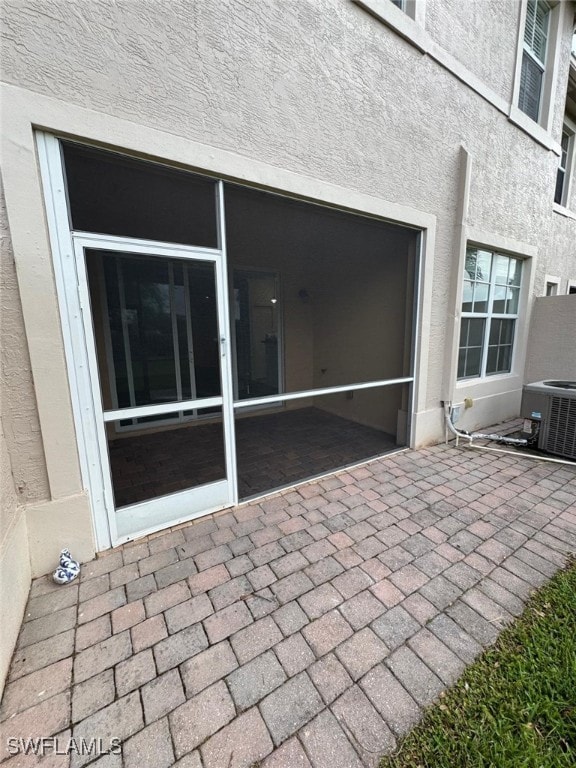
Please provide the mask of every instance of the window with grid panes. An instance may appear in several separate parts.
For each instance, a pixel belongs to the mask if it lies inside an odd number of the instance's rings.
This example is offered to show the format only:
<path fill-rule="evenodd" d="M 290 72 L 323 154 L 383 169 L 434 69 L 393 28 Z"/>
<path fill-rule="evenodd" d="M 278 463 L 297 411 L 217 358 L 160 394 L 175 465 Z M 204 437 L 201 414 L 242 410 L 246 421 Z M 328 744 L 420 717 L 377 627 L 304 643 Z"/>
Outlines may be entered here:
<path fill-rule="evenodd" d="M 457 378 L 463 379 L 510 373 L 512 366 L 513 349 L 518 312 L 522 266 L 522 260 L 496 252 L 469 246 L 466 256 L 462 303 L 460 338 Z"/>
<path fill-rule="evenodd" d="M 540 120 L 540 114 L 545 70 L 551 8 L 545 0 L 528 0 L 524 36 L 519 100 L 518 105 L 521 110 L 536 122 Z"/>

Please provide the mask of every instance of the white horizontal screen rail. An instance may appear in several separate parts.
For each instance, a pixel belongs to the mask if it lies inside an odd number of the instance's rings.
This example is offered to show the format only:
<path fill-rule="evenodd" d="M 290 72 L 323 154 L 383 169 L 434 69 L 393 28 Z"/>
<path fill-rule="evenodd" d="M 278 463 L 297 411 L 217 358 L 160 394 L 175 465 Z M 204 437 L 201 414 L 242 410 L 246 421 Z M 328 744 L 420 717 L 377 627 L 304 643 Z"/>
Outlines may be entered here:
<path fill-rule="evenodd" d="M 75 230 L 70 233 L 74 241 L 79 241 L 83 247 L 103 250 L 116 251 L 129 255 L 137 255 L 141 254 L 149 256 L 158 255 L 178 259 L 202 259 L 212 262 L 221 257 L 221 250 L 217 248 L 209 248 L 184 244 L 173 243 L 120 236 L 106 235 Z"/>
<path fill-rule="evenodd" d="M 105 422 L 111 422 L 119 420 L 138 418 L 160 415 L 179 412 L 185 410 L 198 410 L 216 407 L 223 405 L 223 397 L 213 397 L 209 398 L 191 400 L 175 401 L 163 404 L 125 408 L 108 411 L 104 411 L 103 416 Z"/>
<path fill-rule="evenodd" d="M 239 401 L 234 401 L 234 410 L 242 408 L 306 398 L 357 390 L 413 383 L 414 377 L 406 377 L 395 379 L 360 383 L 356 384 L 323 388 L 290 393 L 281 393 L 277 395 L 268 396 Z"/>

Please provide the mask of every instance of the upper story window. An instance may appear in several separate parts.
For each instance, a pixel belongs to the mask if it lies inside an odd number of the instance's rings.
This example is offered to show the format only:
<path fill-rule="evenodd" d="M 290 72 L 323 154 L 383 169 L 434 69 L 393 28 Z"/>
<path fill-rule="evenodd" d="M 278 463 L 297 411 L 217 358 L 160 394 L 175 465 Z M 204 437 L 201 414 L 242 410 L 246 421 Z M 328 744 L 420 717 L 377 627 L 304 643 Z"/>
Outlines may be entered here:
<path fill-rule="evenodd" d="M 425 32 L 425 12 L 427 0 L 351 0 L 357 5 L 364 9 L 418 49 L 424 53 L 428 44 L 428 38 Z"/>
<path fill-rule="evenodd" d="M 457 378 L 463 379 L 502 374 L 511 372 L 520 294 L 522 259 L 474 247 L 467 248 L 464 278 Z"/>
<path fill-rule="evenodd" d="M 423 17 L 425 2 L 425 0 L 390 0 L 391 3 L 397 7 L 409 17 L 419 22 L 423 27 Z"/>
<path fill-rule="evenodd" d="M 573 150 L 574 144 L 574 133 L 566 124 L 564 126 L 561 143 L 561 154 L 557 174 L 554 201 L 557 205 L 568 206 L 568 201 Z"/>
<path fill-rule="evenodd" d="M 557 296 L 559 292 L 560 278 L 546 276 L 545 285 L 545 296 Z"/>
<path fill-rule="evenodd" d="M 518 105 L 521 110 L 536 122 L 540 120 L 549 36 L 551 7 L 546 0 L 528 0 L 527 6 L 522 57 L 521 79 Z"/>

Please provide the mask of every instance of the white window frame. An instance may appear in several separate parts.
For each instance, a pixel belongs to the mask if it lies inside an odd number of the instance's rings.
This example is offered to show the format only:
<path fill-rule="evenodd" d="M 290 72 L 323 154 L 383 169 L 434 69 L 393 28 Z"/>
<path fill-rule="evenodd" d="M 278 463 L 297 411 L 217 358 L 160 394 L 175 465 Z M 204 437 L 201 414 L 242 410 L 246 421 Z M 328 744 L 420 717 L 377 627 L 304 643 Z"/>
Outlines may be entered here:
<path fill-rule="evenodd" d="M 429 44 L 428 37 L 425 32 L 425 20 L 426 0 L 402 0 L 402 9 L 390 0 L 352 0 L 355 4 L 359 6 L 383 23 L 422 52 L 426 51 Z"/>
<path fill-rule="evenodd" d="M 550 41 L 551 21 L 552 8 L 547 0 L 527 0 L 526 9 L 526 18 L 524 24 L 524 33 L 522 37 L 522 66 L 526 55 L 541 72 L 541 79 L 540 90 L 538 94 L 538 113 L 535 122 L 540 122 L 542 111 L 544 90 L 548 60 L 548 54 Z M 533 2 L 536 12 L 539 6 L 543 6 L 547 9 L 546 18 L 545 43 L 544 60 L 540 59 L 534 51 L 532 46 L 528 45 L 525 40 L 526 24 L 529 14 L 530 2 Z M 520 91 L 517 97 L 520 98 Z"/>
<path fill-rule="evenodd" d="M 569 279 L 567 282 L 567 287 L 566 291 L 567 295 L 570 294 L 576 294 L 576 279 Z"/>
<path fill-rule="evenodd" d="M 412 19 L 423 26 L 425 0 L 389 0 L 389 1 Z"/>
<path fill-rule="evenodd" d="M 553 111 L 556 87 L 556 76 L 559 66 L 560 47 L 559 42 L 563 10 L 562 3 L 557 0 L 544 0 L 550 9 L 548 24 L 547 44 L 540 98 L 538 120 L 534 121 L 530 116 L 522 111 L 518 106 L 519 102 L 523 55 L 525 51 L 532 56 L 534 61 L 538 61 L 524 44 L 524 33 L 526 24 L 528 0 L 522 0 L 520 11 L 517 45 L 517 51 L 515 77 L 513 97 L 510 109 L 510 119 L 531 134 L 538 133 L 537 126 L 541 126 L 548 135 L 552 129 Z"/>
<path fill-rule="evenodd" d="M 574 174 L 574 148 L 576 141 L 576 123 L 566 116 L 565 116 L 561 135 L 568 134 L 568 144 L 565 165 L 562 167 L 562 154 L 560 154 L 558 172 L 563 170 L 564 176 L 560 201 L 554 200 L 554 205 L 569 209 L 572 189 L 572 182 Z"/>
<path fill-rule="evenodd" d="M 465 257 L 469 250 L 477 248 L 491 253 L 493 258 L 498 255 L 521 262 L 520 282 L 518 286 L 518 305 L 515 313 L 497 313 L 493 311 L 494 297 L 494 289 L 496 285 L 496 276 L 493 268 L 488 283 L 487 312 L 465 311 L 461 309 L 463 301 L 460 306 L 460 328 L 464 319 L 480 319 L 485 320 L 482 342 L 480 370 L 479 374 L 468 376 L 459 376 L 456 369 L 456 382 L 460 383 L 492 379 L 499 376 L 514 376 L 514 369 L 518 338 L 518 327 L 521 315 L 523 289 L 525 277 L 525 259 L 517 255 L 473 243 L 468 243 L 465 252 Z M 491 373 L 485 372 L 487 367 L 491 321 L 500 319 L 511 320 L 515 321 L 511 344 L 510 370 Z M 462 285 L 467 279 L 465 270 Z M 458 353 L 461 348 L 458 342 Z"/>
<path fill-rule="evenodd" d="M 560 277 L 546 274 L 545 276 L 543 293 L 542 295 L 546 297 L 559 295 L 560 291 L 560 285 L 561 281 Z M 555 286 L 557 290 L 553 293 L 548 293 L 549 286 Z"/>

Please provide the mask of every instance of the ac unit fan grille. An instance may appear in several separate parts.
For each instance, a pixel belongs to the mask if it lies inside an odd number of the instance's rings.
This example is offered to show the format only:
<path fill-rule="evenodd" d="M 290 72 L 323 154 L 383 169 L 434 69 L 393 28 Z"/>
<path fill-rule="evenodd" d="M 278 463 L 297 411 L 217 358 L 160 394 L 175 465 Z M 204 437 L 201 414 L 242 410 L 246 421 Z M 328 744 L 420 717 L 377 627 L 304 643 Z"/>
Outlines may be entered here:
<path fill-rule="evenodd" d="M 551 397 L 550 417 L 546 441 L 546 450 L 554 454 L 576 459 L 576 399 L 571 398 Z"/>

